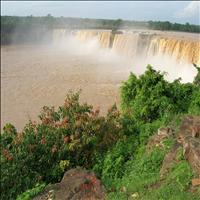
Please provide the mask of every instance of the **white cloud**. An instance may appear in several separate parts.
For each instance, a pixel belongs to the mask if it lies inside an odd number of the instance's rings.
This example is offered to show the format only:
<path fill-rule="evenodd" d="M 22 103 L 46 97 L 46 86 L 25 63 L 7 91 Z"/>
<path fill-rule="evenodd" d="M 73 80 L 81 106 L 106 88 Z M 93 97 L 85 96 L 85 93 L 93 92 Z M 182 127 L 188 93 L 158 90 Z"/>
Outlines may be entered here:
<path fill-rule="evenodd" d="M 175 17 L 180 18 L 191 18 L 195 16 L 198 16 L 200 19 L 200 2 L 196 1 L 192 1 L 188 3 L 188 5 L 181 10 L 176 13 L 175 12 Z"/>

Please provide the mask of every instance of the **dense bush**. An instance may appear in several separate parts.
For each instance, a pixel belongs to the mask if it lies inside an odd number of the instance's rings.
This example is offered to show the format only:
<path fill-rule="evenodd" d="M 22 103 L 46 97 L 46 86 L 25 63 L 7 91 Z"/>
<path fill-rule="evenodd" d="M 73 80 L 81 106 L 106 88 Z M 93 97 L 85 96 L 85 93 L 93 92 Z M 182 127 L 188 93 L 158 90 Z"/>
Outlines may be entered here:
<path fill-rule="evenodd" d="M 155 71 L 149 64 L 145 73 L 137 78 L 134 74 L 131 74 L 126 82 L 124 82 L 121 88 L 122 110 L 124 110 L 131 115 L 138 121 L 145 123 L 151 122 L 155 120 L 160 119 L 164 117 L 180 113 L 187 113 L 191 102 L 192 96 L 195 92 L 195 99 L 197 94 L 196 95 L 197 86 L 191 83 L 182 84 L 179 79 L 171 83 L 167 82 L 164 78 L 164 73 L 160 73 L 159 71 Z"/>
<path fill-rule="evenodd" d="M 194 84 L 198 85 L 199 87 L 200 85 L 200 67 L 199 67 L 195 64 L 193 64 L 195 68 L 196 68 L 198 72 L 194 79 Z"/>
<path fill-rule="evenodd" d="M 109 181 L 114 179 L 121 178 L 124 174 L 124 166 L 126 162 L 134 157 L 134 153 L 138 145 L 138 143 L 137 139 L 133 136 L 132 137 L 128 137 L 128 141 L 126 136 L 125 137 L 119 141 L 118 141 L 114 147 L 107 151 L 105 155 L 103 156 L 99 156 L 95 157 L 98 158 L 94 165 L 93 169 L 101 178 L 108 186 L 110 183 Z"/>
<path fill-rule="evenodd" d="M 189 113 L 193 114 L 200 115 L 200 89 L 196 91 L 193 96 L 189 109 Z"/>
<path fill-rule="evenodd" d="M 135 138 L 138 142 L 132 157 L 122 166 L 118 166 L 118 172 L 124 171 L 122 178 L 115 177 L 108 181 L 113 184 L 111 184 L 107 187 L 110 191 L 107 196 L 107 199 L 120 200 L 132 198 L 152 200 L 157 199 L 198 199 L 198 193 L 191 194 L 188 190 L 188 187 L 191 183 L 191 179 L 193 175 L 192 171 L 188 163 L 183 159 L 178 163 L 174 165 L 164 179 L 160 180 L 160 176 L 159 172 L 163 160 L 170 147 L 174 142 L 174 138 L 170 138 L 162 144 L 165 144 L 164 149 L 156 148 L 151 152 L 149 153 L 145 150 L 149 137 L 156 132 L 158 128 L 168 125 L 175 131 L 177 131 L 181 116 L 188 113 L 193 114 L 200 115 L 200 88 L 197 82 L 199 75 L 199 71 L 193 83 L 182 84 L 179 79 L 169 83 L 164 78 L 164 74 L 154 70 L 151 66 L 148 66 L 146 72 L 137 78 L 135 74 L 130 74 L 129 79 L 122 84 L 121 91 L 121 106 L 123 114 L 123 131 L 128 135 L 127 144 L 130 142 L 129 136 L 137 134 Z M 112 154 L 115 155 L 117 151 L 113 148 Z M 114 171 L 116 172 L 116 167 Z"/>
<path fill-rule="evenodd" d="M 102 153 L 115 144 L 120 139 L 121 129 L 119 113 L 114 105 L 110 110 L 106 117 L 99 117 L 99 110 L 93 110 L 91 106 L 79 103 L 79 93 L 67 95 L 64 105 L 60 107 L 56 112 L 54 108 L 44 107 L 40 115 L 41 123 L 29 122 L 24 129 L 22 133 L 17 133 L 15 128 L 10 124 L 5 126 L 2 136 L 1 151 L 1 180 L 2 190 L 1 199 L 14 199 L 18 193 L 19 194 L 27 189 L 34 187 L 36 183 L 40 183 L 44 182 L 49 183 L 53 183 L 60 180 L 65 170 L 78 166 L 82 166 L 89 169 L 93 164 L 94 156 L 97 153 Z"/>
<path fill-rule="evenodd" d="M 79 166 L 95 171 L 102 180 L 108 191 L 108 199 L 128 199 L 132 194 L 143 199 L 170 199 L 172 194 L 174 199 L 180 199 L 184 196 L 187 199 L 197 199 L 196 194 L 192 195 L 187 190 L 193 174 L 187 162 L 183 159 L 176 165 L 172 167 L 165 181 L 159 179 L 159 171 L 164 157 L 173 143 L 173 139 L 171 138 L 164 142 L 164 148 L 156 147 L 150 153 L 145 151 L 148 140 L 159 128 L 168 125 L 176 131 L 182 115 L 189 113 L 192 114 L 200 115 L 200 88 L 195 79 L 194 83 L 182 84 L 179 79 L 171 83 L 167 82 L 164 78 L 164 74 L 148 66 L 146 72 L 137 78 L 134 74 L 131 74 L 128 80 L 124 82 L 121 88 L 121 115 L 118 111 L 116 105 L 112 106 L 105 117 L 99 115 L 99 110 L 93 110 L 92 106 L 79 103 L 79 93 L 69 93 L 66 98 L 64 105 L 59 107 L 56 111 L 54 107 L 44 107 L 39 117 L 41 121 L 38 123 L 30 121 L 20 134 L 12 124 L 8 124 L 4 127 L 1 136 L 1 199 L 15 199 L 19 194 L 18 198 L 31 198 L 43 188 L 44 184 L 53 183 L 59 181 L 66 170 Z"/>

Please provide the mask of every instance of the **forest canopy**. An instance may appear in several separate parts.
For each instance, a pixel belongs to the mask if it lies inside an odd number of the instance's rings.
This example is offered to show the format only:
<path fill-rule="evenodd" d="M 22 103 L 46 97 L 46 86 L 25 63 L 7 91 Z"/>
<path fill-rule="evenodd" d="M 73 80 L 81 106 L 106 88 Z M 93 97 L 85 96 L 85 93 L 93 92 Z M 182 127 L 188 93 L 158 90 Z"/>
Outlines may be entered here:
<path fill-rule="evenodd" d="M 25 39 L 28 34 L 28 41 L 41 42 L 41 35 L 48 32 L 49 34 L 51 30 L 58 28 L 75 29 L 109 29 L 113 30 L 122 29 L 147 29 L 167 31 L 180 31 L 189 32 L 200 33 L 200 25 L 194 25 L 187 23 L 185 24 L 173 23 L 166 21 L 167 22 L 155 21 L 134 21 L 118 19 L 114 20 L 108 19 L 95 19 L 81 18 L 59 17 L 54 17 L 49 14 L 46 16 L 41 17 L 29 16 L 24 17 L 14 16 L 1 16 L 1 44 L 9 44 L 16 41 L 19 43 L 23 42 L 27 42 Z M 45 35 L 47 41 L 52 35 Z"/>

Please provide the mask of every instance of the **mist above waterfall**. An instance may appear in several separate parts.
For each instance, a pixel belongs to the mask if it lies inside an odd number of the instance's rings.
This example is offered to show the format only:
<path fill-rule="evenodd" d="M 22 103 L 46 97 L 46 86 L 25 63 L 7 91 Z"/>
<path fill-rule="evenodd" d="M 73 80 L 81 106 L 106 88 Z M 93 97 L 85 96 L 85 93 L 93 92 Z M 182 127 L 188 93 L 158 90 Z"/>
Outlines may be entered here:
<path fill-rule="evenodd" d="M 153 46 L 150 44 L 152 35 L 145 35 L 141 38 L 139 34 L 122 34 L 116 35 L 111 48 L 109 48 L 109 44 L 110 36 L 108 31 L 92 31 L 78 31 L 77 33 L 69 34 L 64 33 L 56 37 L 55 36 L 54 45 L 55 48 L 61 50 L 67 54 L 76 55 L 87 55 L 91 58 L 96 60 L 96 62 L 103 62 L 101 61 L 112 63 L 111 68 L 115 67 L 115 63 L 117 68 L 118 62 L 123 63 L 124 67 L 118 70 L 119 73 L 125 71 L 131 71 L 136 74 L 139 75 L 145 71 L 148 64 L 152 65 L 154 69 L 159 70 L 162 72 L 166 72 L 165 78 L 169 81 L 173 81 L 175 79 L 181 78 L 181 82 L 192 82 L 195 75 L 196 75 L 197 71 L 192 64 L 183 59 L 183 57 L 187 58 L 186 52 L 180 52 L 175 52 L 180 49 L 174 49 L 174 46 L 170 47 L 172 50 L 171 55 L 162 53 L 164 48 L 167 52 L 166 47 L 162 47 L 163 49 L 156 44 L 158 49 L 154 52 L 149 50 Z M 183 48 L 183 44 L 176 44 L 181 46 Z M 189 51 L 190 55 L 188 56 L 193 56 Z M 196 53 L 198 58 L 198 51 L 197 53 Z M 184 55 L 182 57 L 181 53 Z M 176 54 L 175 56 L 172 54 Z M 187 46 L 188 49 L 188 43 Z"/>
<path fill-rule="evenodd" d="M 68 34 L 63 36 L 61 36 L 58 40 L 54 40 L 53 44 L 49 48 L 53 47 L 53 49 L 57 49 L 59 51 L 57 52 L 62 52 L 62 53 L 74 56 L 88 56 L 88 58 L 95 59 L 97 63 L 105 62 L 114 64 L 121 63 L 126 63 L 127 66 L 128 64 L 128 60 L 124 57 L 120 55 L 116 52 L 108 48 L 103 48 L 98 39 L 94 37 L 88 38 L 86 40 L 82 40 L 82 41 L 77 38 L 76 35 Z M 131 69 L 131 65 L 127 68 Z M 126 68 L 120 70 L 122 70 L 122 71 Z M 102 70 L 104 70 L 103 67 Z"/>
<path fill-rule="evenodd" d="M 159 70 L 162 72 L 166 72 L 165 76 L 166 80 L 170 81 L 171 82 L 176 79 L 181 78 L 181 82 L 185 83 L 189 82 L 193 82 L 194 77 L 196 76 L 197 72 L 196 68 L 193 67 L 193 65 L 183 61 L 181 62 L 177 62 L 177 60 L 169 56 L 165 55 L 158 55 L 154 56 L 149 56 L 146 58 L 142 58 L 138 57 L 134 62 L 133 60 L 134 66 L 133 72 L 134 72 L 137 74 L 141 74 L 145 71 L 146 67 L 148 64 L 152 65 L 154 69 Z"/>

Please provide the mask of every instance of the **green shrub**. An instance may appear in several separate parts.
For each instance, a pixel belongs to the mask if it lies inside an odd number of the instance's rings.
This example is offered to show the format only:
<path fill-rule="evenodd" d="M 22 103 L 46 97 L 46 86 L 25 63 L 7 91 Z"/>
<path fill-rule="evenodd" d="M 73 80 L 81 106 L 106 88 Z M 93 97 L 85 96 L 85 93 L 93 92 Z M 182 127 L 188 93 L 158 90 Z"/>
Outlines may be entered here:
<path fill-rule="evenodd" d="M 140 130 L 139 138 L 140 144 L 147 144 L 149 137 L 155 134 L 159 128 L 163 126 L 164 122 L 162 121 L 159 120 L 155 121 L 151 123 L 146 123 L 140 126 L 139 132 Z"/>
<path fill-rule="evenodd" d="M 193 195 L 186 191 L 190 183 L 192 176 L 192 172 L 180 151 L 177 155 L 179 163 L 172 168 L 165 180 L 160 180 L 159 171 L 165 155 L 174 142 L 172 137 L 163 142 L 164 148 L 156 147 L 150 153 L 146 152 L 146 144 L 148 143 L 149 137 L 156 133 L 158 128 L 166 126 L 171 126 L 176 132 L 182 116 L 188 113 L 193 114 L 200 115 L 200 89 L 198 84 L 182 84 L 179 79 L 171 83 L 167 82 L 164 78 L 164 74 L 154 70 L 151 66 L 148 66 L 146 72 L 142 75 L 138 77 L 131 73 L 129 79 L 122 84 L 121 91 L 121 103 L 122 115 L 117 109 L 116 105 L 112 106 L 105 117 L 99 115 L 99 110 L 93 110 L 91 105 L 79 103 L 79 93 L 69 93 L 66 98 L 64 105 L 60 106 L 56 111 L 54 107 L 48 107 L 44 106 L 39 117 L 41 121 L 38 123 L 30 121 L 24 128 L 22 133 L 18 133 L 13 124 L 8 124 L 4 127 L 1 136 L 1 199 L 15 199 L 18 195 L 18 199 L 27 199 L 32 197 L 40 191 L 42 187 L 41 184 L 54 183 L 60 181 L 65 171 L 78 166 L 94 170 L 102 180 L 108 190 L 108 199 L 127 199 L 134 195 L 138 198 L 143 199 L 172 199 L 170 195 L 175 199 L 180 199 L 184 197 L 196 199 L 195 194 Z"/>
<path fill-rule="evenodd" d="M 79 103 L 79 93 L 69 93 L 63 106 L 59 107 L 57 111 L 52 107 L 44 107 L 40 115 L 41 123 L 30 122 L 26 125 L 22 133 L 16 133 L 16 129 L 11 125 L 6 126 L 2 135 L 1 164 L 1 180 L 2 190 L 1 199 L 13 199 L 19 194 L 35 186 L 35 184 L 43 182 L 48 183 L 53 183 L 61 180 L 64 171 L 77 166 L 82 166 L 86 168 L 92 168 L 95 154 L 98 153 L 104 153 L 116 143 L 121 136 L 121 129 L 122 127 L 119 113 L 115 105 L 109 111 L 108 115 L 104 117 L 99 116 L 99 110 L 93 110 L 91 106 Z"/>
<path fill-rule="evenodd" d="M 164 78 L 164 74 L 159 71 L 156 71 L 149 65 L 146 70 L 144 74 L 143 74 L 137 78 L 134 74 L 130 74 L 129 79 L 122 84 L 121 90 L 122 110 L 132 116 L 138 121 L 145 123 L 151 122 L 158 119 L 168 116 L 170 117 L 176 114 L 183 113 L 187 113 L 191 102 L 192 96 L 194 92 L 196 87 L 192 84 L 189 83 L 185 84 L 180 83 L 180 78 L 171 83 L 167 82 Z"/>
<path fill-rule="evenodd" d="M 178 187 L 179 187 L 180 191 L 182 191 L 186 189 L 189 185 L 191 183 L 191 179 L 193 175 L 191 168 L 188 163 L 187 161 L 183 160 L 182 161 L 172 167 L 168 177 L 167 178 L 167 182 L 176 182 Z"/>
<path fill-rule="evenodd" d="M 161 199 L 166 200 L 170 199 L 171 200 L 175 199 L 180 200 L 184 199 L 189 200 L 198 200 L 199 195 L 196 193 L 193 194 L 188 191 L 191 181 L 193 174 L 188 162 L 183 159 L 173 165 L 164 179 L 160 179 L 160 170 L 164 157 L 169 149 L 167 148 L 169 141 L 164 141 L 165 147 L 161 149 L 162 148 L 156 148 L 150 153 L 143 151 L 143 153 L 136 157 L 134 157 L 125 165 L 124 170 L 124 176 L 120 179 L 114 179 L 114 184 L 112 184 L 112 189 L 107 195 L 106 199 L 110 200 L 133 199 L 133 195 L 135 199 L 150 200 Z"/>
<path fill-rule="evenodd" d="M 197 74 L 194 79 L 193 83 L 199 86 L 200 86 L 200 67 L 199 67 L 195 64 L 193 64 L 195 68 L 196 68 L 198 73 Z"/>
<path fill-rule="evenodd" d="M 107 187 L 110 191 L 107 195 L 107 199 L 119 200 L 124 199 L 146 199 L 150 200 L 161 199 L 165 200 L 170 199 L 198 199 L 197 194 L 193 194 L 187 191 L 189 184 L 191 183 L 192 173 L 191 169 L 188 164 L 184 159 L 181 149 L 178 151 L 177 156 L 179 163 L 173 166 L 167 175 L 165 180 L 160 180 L 160 169 L 164 157 L 174 143 L 174 138 L 171 137 L 163 141 L 164 149 L 156 148 L 150 153 L 146 153 L 146 144 L 148 143 L 149 137 L 156 133 L 158 128 L 168 126 L 177 132 L 182 116 L 188 113 L 200 115 L 199 96 L 200 92 L 199 87 L 191 83 L 182 84 L 179 79 L 176 80 L 170 83 L 164 79 L 164 74 L 154 70 L 151 66 L 148 66 L 146 72 L 142 75 L 138 77 L 132 73 L 130 75 L 128 80 L 124 82 L 121 88 L 121 107 L 123 114 L 123 131 L 125 135 L 129 136 L 133 135 L 137 138 L 138 144 L 134 150 L 134 154 L 124 165 L 124 167 L 118 167 L 125 169 L 122 178 L 112 176 L 112 180 L 107 183 L 111 185 L 111 188 Z M 114 155 L 109 155 L 109 163 L 104 167 L 112 166 L 110 159 L 115 163 Z M 116 157 L 120 160 L 120 154 Z M 115 171 L 115 167 L 113 166 L 113 171 Z M 108 172 L 108 174 L 112 174 L 112 172 Z"/>
<path fill-rule="evenodd" d="M 45 187 L 45 184 L 36 184 L 36 186 L 34 188 L 30 189 L 18 196 L 17 195 L 17 200 L 30 200 L 41 192 L 42 192 Z"/>
<path fill-rule="evenodd" d="M 190 185 L 193 174 L 191 169 L 189 165 L 186 160 L 181 160 L 180 162 L 173 165 L 170 170 L 165 180 L 161 181 L 158 185 L 160 187 L 158 187 L 152 191 L 147 191 L 143 197 L 143 199 L 149 200 L 158 199 L 169 200 L 167 199 L 174 200 L 172 199 L 183 200 L 181 199 L 190 200 L 197 200 L 199 196 L 198 196 L 197 192 L 193 194 L 187 191 L 189 186 Z"/>
<path fill-rule="evenodd" d="M 115 197 L 124 196 L 122 199 L 128 196 L 131 200 L 131 195 L 135 193 L 141 192 L 145 192 L 145 188 L 149 185 L 154 184 L 159 178 L 159 173 L 160 167 L 164 158 L 165 152 L 158 148 L 155 148 L 151 153 L 147 153 L 145 152 L 136 158 L 134 160 L 134 158 L 127 162 L 124 169 L 124 176 L 119 180 L 115 180 L 115 192 L 113 192 L 109 193 L 107 198 L 109 199 L 113 199 L 113 200 L 116 198 Z M 117 198 L 116 199 L 120 199 L 121 198 Z"/>
<path fill-rule="evenodd" d="M 121 178 L 124 174 L 124 167 L 125 163 L 134 157 L 134 153 L 138 145 L 138 140 L 133 136 L 131 137 L 125 138 L 122 140 L 118 141 L 116 145 L 110 150 L 107 151 L 104 157 L 102 162 L 98 163 L 94 166 L 94 171 L 96 167 L 96 169 L 100 169 L 101 177 L 102 180 L 109 181 L 109 179 L 113 180 L 119 178 Z"/>
<path fill-rule="evenodd" d="M 192 97 L 189 109 L 189 113 L 191 114 L 200 115 L 200 87 L 197 86 L 197 87 L 192 96 Z"/>

